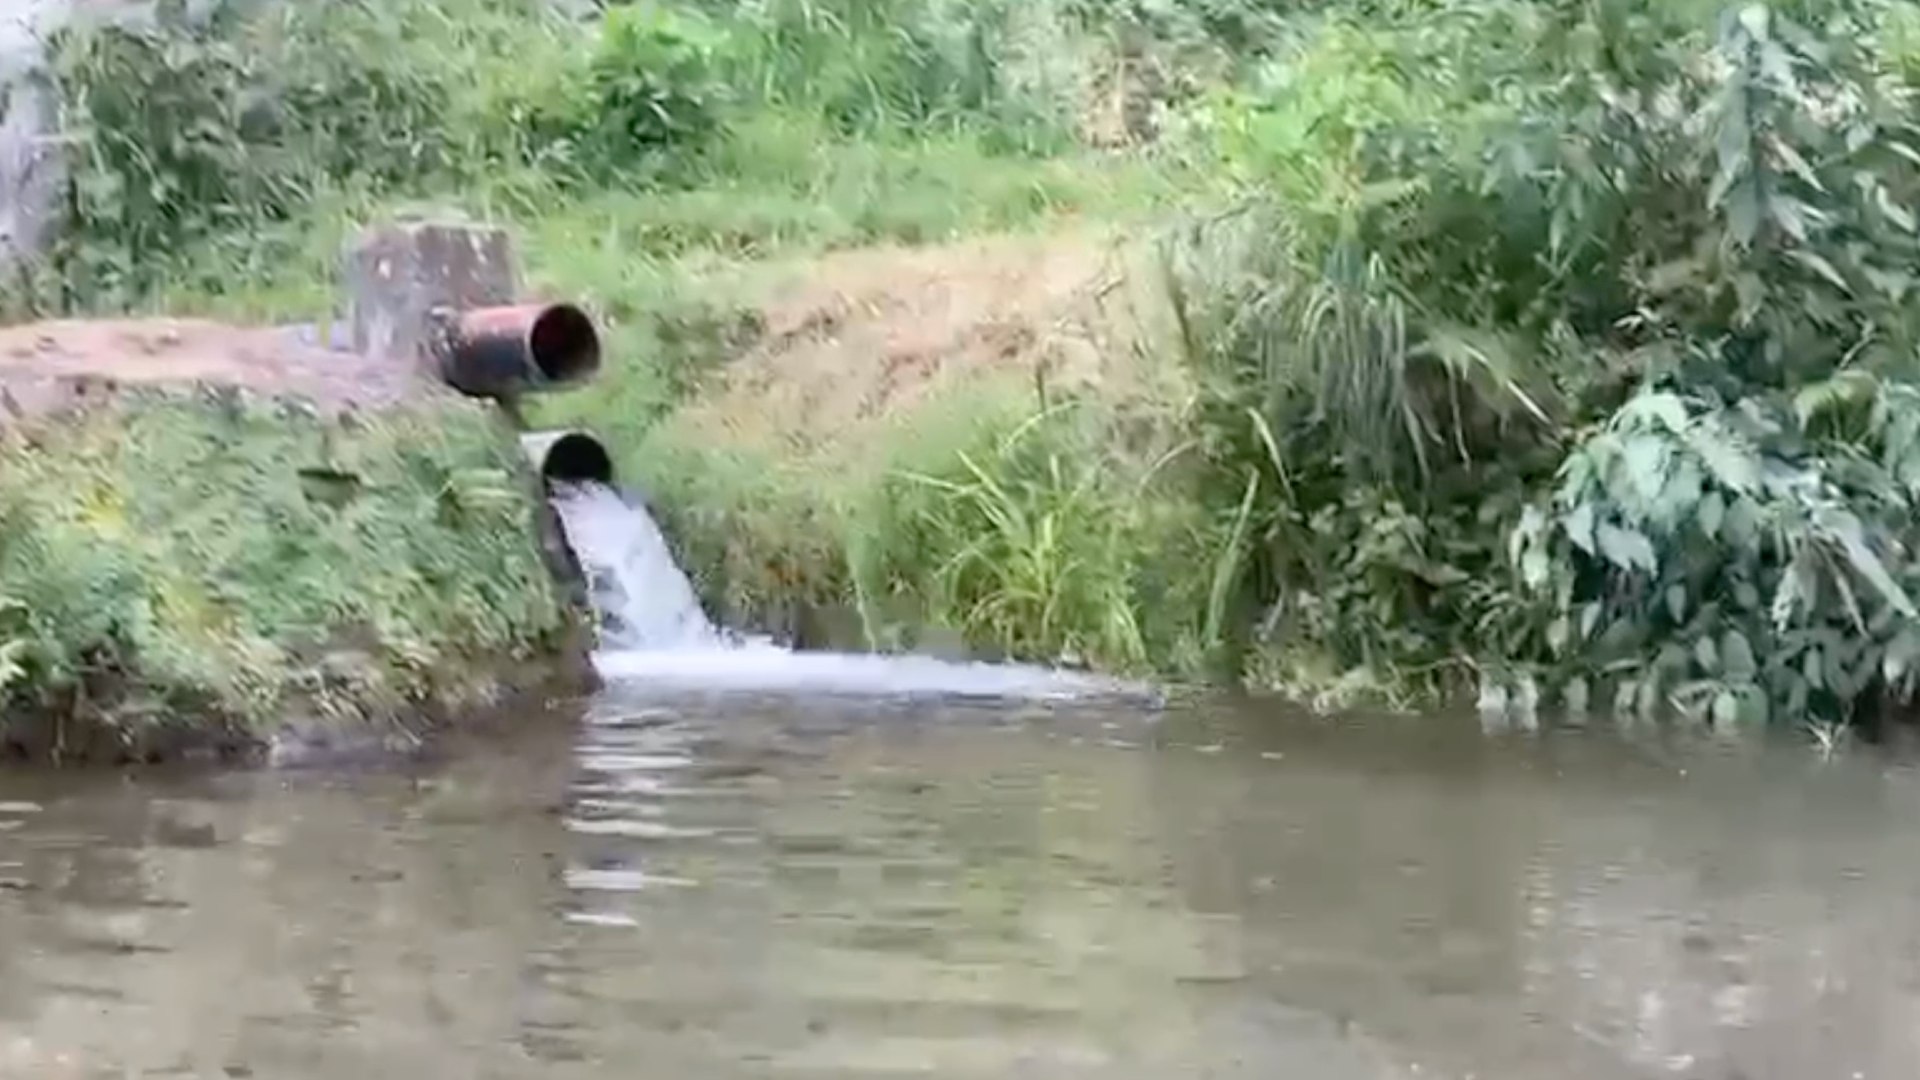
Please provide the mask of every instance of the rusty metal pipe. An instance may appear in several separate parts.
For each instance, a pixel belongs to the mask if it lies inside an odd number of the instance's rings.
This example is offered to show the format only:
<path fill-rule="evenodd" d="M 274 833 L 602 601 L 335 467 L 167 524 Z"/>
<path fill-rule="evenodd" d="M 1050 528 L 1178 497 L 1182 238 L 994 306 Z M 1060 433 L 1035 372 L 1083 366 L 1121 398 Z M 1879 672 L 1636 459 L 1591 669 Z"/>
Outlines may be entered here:
<path fill-rule="evenodd" d="M 559 482 L 592 482 L 610 486 L 614 483 L 615 471 L 610 456 L 602 443 L 590 434 L 578 431 L 548 431 L 523 435 L 520 440 L 523 451 L 544 484 Z"/>
<path fill-rule="evenodd" d="M 507 398 L 587 381 L 599 371 L 602 350 L 594 321 L 580 309 L 570 304 L 529 304 L 475 309 L 458 314 L 448 327 L 440 365 L 443 379 L 457 390 L 475 397 Z"/>

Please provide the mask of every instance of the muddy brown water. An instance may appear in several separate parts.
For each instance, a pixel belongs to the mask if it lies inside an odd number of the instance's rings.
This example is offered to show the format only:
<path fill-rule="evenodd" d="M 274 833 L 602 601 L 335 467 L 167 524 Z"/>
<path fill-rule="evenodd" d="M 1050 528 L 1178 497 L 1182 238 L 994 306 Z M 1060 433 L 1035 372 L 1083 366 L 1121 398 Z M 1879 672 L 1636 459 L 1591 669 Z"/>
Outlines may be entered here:
<path fill-rule="evenodd" d="M 1826 761 L 1799 745 L 1760 746 L 1596 729 L 1492 737 L 1451 718 L 1309 720 L 1257 703 L 1181 705 L 1153 715 L 1122 707 L 890 704 L 726 698 L 640 701 L 609 694 L 576 715 L 530 716 L 520 736 L 454 748 L 436 764 L 375 772 L 92 776 L 0 774 L 0 1077 L 553 1078 L 1101 1077 L 1884 1078 L 1920 1076 L 1920 775 L 1902 759 L 1863 749 Z"/>

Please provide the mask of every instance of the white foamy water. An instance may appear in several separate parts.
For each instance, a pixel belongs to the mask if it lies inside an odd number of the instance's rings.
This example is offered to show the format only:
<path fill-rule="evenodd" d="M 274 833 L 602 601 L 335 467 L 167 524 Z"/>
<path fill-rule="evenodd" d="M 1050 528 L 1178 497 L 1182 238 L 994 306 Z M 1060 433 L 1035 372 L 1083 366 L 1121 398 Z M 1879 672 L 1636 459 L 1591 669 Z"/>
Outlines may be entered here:
<path fill-rule="evenodd" d="M 630 505 L 616 490 L 597 484 L 555 484 L 551 502 L 561 519 L 566 535 L 589 580 L 593 601 L 601 616 L 603 645 L 614 650 L 717 650 L 723 645 L 722 637 L 702 609 L 691 583 L 674 561 L 658 526 L 643 508 Z"/>
<path fill-rule="evenodd" d="M 659 528 L 643 507 L 633 505 L 615 490 L 598 484 L 555 484 L 551 500 L 589 583 L 602 625 L 602 648 L 594 660 L 604 679 L 675 690 L 764 691 L 860 695 L 915 695 L 1062 698 L 1136 692 L 1112 681 L 1030 666 L 946 662 L 929 658 L 796 652 L 764 641 L 746 641 L 717 628 L 702 609 L 690 581 L 674 561 Z"/>
<path fill-rule="evenodd" d="M 766 643 L 749 643 L 722 650 L 613 651 L 596 656 L 596 668 L 608 679 L 641 681 L 671 689 L 780 690 L 825 694 L 913 695 L 1066 698 L 1126 692 L 1112 681 L 1030 666 L 947 662 L 925 657 L 796 652 Z"/>

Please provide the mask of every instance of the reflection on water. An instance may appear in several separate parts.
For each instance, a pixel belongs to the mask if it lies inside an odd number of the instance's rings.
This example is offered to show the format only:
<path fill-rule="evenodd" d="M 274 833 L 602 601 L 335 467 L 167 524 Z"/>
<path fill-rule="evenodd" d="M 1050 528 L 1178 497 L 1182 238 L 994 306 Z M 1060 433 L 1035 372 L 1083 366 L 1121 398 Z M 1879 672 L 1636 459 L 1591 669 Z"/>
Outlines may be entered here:
<path fill-rule="evenodd" d="M 1920 794 L 1913 772 L 1866 753 L 1826 764 L 1801 750 L 1689 746 L 1581 732 L 1487 739 L 1473 726 L 1435 718 L 1326 724 L 1255 707 L 1193 708 L 1150 717 L 1088 706 L 947 707 L 705 698 L 641 701 L 607 697 L 582 720 L 530 718 L 525 735 L 407 773 L 116 778 L 0 774 L 0 1077 L 793 1077 L 1113 1077 L 1847 1078 L 1920 1076 Z"/>

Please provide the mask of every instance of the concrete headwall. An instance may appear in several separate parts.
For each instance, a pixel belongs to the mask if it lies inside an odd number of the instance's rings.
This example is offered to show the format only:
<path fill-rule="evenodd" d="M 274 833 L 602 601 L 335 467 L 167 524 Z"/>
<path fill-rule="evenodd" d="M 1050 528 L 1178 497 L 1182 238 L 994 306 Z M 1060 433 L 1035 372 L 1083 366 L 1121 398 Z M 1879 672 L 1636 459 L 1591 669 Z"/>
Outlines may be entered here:
<path fill-rule="evenodd" d="M 56 100 L 45 78 L 44 39 L 59 28 L 79 19 L 127 20 L 151 17 L 155 0 L 0 0 L 0 272 L 24 256 L 39 251 L 50 237 L 63 179 L 62 155 L 56 141 L 59 120 Z M 202 12 L 210 5 L 203 0 L 187 3 L 188 12 Z"/>
<path fill-rule="evenodd" d="M 72 0 L 8 0 L 0 6 L 0 268 L 14 264 L 22 255 L 36 251 L 45 242 L 60 183 L 59 156 L 49 141 L 57 119 L 50 91 L 37 76 L 42 65 L 41 37 L 73 9 Z"/>

